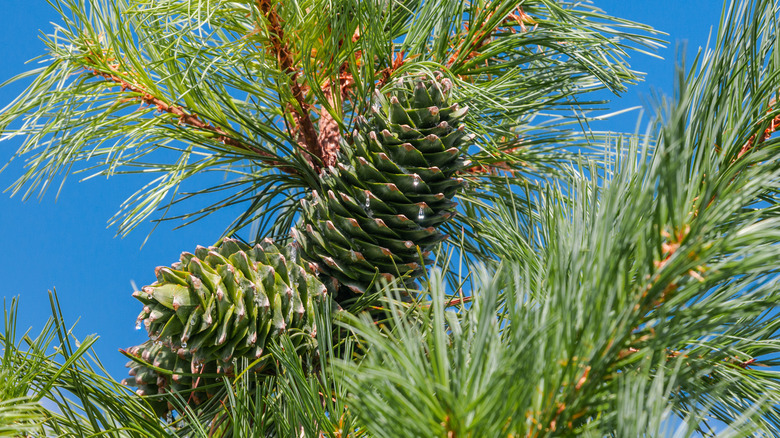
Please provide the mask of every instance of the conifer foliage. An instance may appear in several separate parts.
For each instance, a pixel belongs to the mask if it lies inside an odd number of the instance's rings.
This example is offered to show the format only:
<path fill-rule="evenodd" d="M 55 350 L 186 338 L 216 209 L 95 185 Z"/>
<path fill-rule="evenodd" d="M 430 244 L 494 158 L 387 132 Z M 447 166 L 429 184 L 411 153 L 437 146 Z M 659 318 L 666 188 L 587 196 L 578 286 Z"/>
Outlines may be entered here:
<path fill-rule="evenodd" d="M 173 265 L 154 269 L 156 280 L 134 293 L 142 309 L 137 321 L 151 339 L 126 351 L 130 376 L 120 383 L 102 372 L 88 353 L 96 338 L 75 342 L 52 295 L 53 318 L 37 338 L 16 335 L 15 301 L 6 314 L 1 371 L 0 434 L 35 436 L 367 437 L 632 436 L 693 435 L 780 436 L 780 376 L 777 372 L 780 253 L 777 206 L 780 177 L 775 126 L 779 122 L 778 4 L 772 0 L 745 0 L 726 7 L 713 49 L 701 52 L 690 72 L 680 69 L 674 100 L 658 102 L 646 135 L 602 136 L 584 129 L 593 90 L 623 91 L 641 77 L 627 65 L 628 54 L 660 47 L 654 29 L 607 15 L 589 3 L 543 0 L 289 0 L 192 1 L 188 0 L 51 0 L 63 19 L 48 37 L 44 66 L 17 78 L 29 87 L 0 113 L 1 138 L 21 137 L 26 169 L 11 189 L 28 195 L 73 170 L 109 175 L 124 173 L 159 174 L 123 204 L 113 222 L 126 234 L 147 219 L 191 221 L 241 205 L 240 214 Z M 207 172 L 229 174 L 227 181 L 210 186 Z M 212 204 L 197 204 L 217 194 L 224 198 Z"/>

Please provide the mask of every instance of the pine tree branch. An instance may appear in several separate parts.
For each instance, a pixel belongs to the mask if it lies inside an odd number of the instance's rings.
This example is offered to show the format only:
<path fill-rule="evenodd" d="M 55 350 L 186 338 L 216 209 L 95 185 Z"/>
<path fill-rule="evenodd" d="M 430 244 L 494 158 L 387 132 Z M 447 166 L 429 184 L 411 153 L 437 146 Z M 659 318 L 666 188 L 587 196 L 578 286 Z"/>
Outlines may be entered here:
<path fill-rule="evenodd" d="M 138 94 L 141 101 L 146 104 L 157 108 L 158 111 L 168 113 L 178 117 L 178 124 L 191 126 L 198 129 L 218 134 L 216 140 L 226 145 L 250 152 L 260 157 L 261 160 L 271 165 L 276 166 L 286 173 L 295 173 L 295 170 L 283 165 L 275 159 L 273 155 L 229 136 L 225 130 L 206 121 L 202 120 L 198 114 L 187 110 L 182 106 L 168 103 L 145 90 L 141 86 L 131 83 L 120 77 L 118 71 L 105 72 L 93 67 L 83 67 L 94 75 L 101 77 L 120 86 L 122 91 L 129 91 Z"/>
<path fill-rule="evenodd" d="M 337 155 L 340 149 L 341 132 L 339 124 L 325 107 L 321 105 L 320 111 L 318 143 L 323 157 L 323 163 L 325 167 L 335 165 L 337 161 Z M 349 71 L 346 60 L 339 68 L 338 85 L 340 99 L 336 100 L 333 94 L 331 81 L 327 80 L 321 89 L 326 100 L 330 108 L 336 108 L 340 107 L 341 103 L 349 98 L 350 89 L 355 85 L 355 79 Z M 352 43 L 358 42 L 360 35 L 360 31 L 358 27 L 355 31 L 351 39 Z M 361 59 L 362 53 L 359 51 L 355 53 L 356 60 Z M 343 41 L 340 41 L 340 47 Z"/>
<path fill-rule="evenodd" d="M 747 143 L 742 147 L 737 155 L 736 159 L 739 159 L 754 148 L 754 146 L 757 146 L 769 139 L 774 132 L 780 127 L 780 114 L 771 120 L 769 126 L 758 139 L 756 135 L 751 136 Z M 774 98 L 769 101 L 770 108 L 777 102 Z"/>
<path fill-rule="evenodd" d="M 516 26 L 519 26 L 523 33 L 528 29 L 525 26 L 526 23 L 536 26 L 537 22 L 523 11 L 522 7 L 518 6 L 516 10 L 508 14 L 495 26 L 489 28 L 488 24 L 496 11 L 489 12 L 485 18 L 478 24 L 478 29 L 475 34 L 475 39 L 463 38 L 463 44 L 455 50 L 446 63 L 447 67 L 451 68 L 457 61 L 466 62 L 479 55 L 479 50 L 488 44 L 491 37 L 497 32 L 502 31 L 509 33 L 517 33 Z M 468 30 L 469 22 L 464 22 L 464 29 Z M 461 53 L 465 53 L 462 60 Z M 475 18 L 479 18 L 479 12 Z"/>
<path fill-rule="evenodd" d="M 271 0 L 257 0 L 257 8 L 266 19 L 268 24 L 270 43 L 268 48 L 275 56 L 282 72 L 288 77 L 290 90 L 297 103 L 297 109 L 292 105 L 288 106 L 295 124 L 292 131 L 301 134 L 298 144 L 312 156 L 317 158 L 320 162 L 324 163 L 323 150 L 318 140 L 318 136 L 308 111 L 309 106 L 305 100 L 305 93 L 297 81 L 300 73 L 295 67 L 295 62 L 290 48 L 284 39 L 284 30 L 279 16 Z M 320 166 L 312 160 L 308 160 L 316 172 Z"/>
<path fill-rule="evenodd" d="M 405 51 L 400 51 L 395 54 L 395 59 L 391 59 L 391 64 L 389 67 L 385 68 L 379 72 L 379 78 L 377 81 L 376 89 L 381 89 L 387 83 L 394 72 L 408 61 L 413 58 L 417 57 L 418 55 L 411 56 L 409 59 L 405 58 Z"/>
<path fill-rule="evenodd" d="M 480 163 L 469 166 L 460 171 L 461 174 L 484 175 L 498 175 L 502 172 L 514 176 L 518 169 L 513 167 L 513 164 L 518 163 L 518 160 L 508 161 L 504 160 L 491 163 Z M 503 152 L 508 155 L 521 149 L 523 147 L 520 146 L 507 149 Z M 527 164 L 520 161 L 519 164 L 523 165 Z"/>

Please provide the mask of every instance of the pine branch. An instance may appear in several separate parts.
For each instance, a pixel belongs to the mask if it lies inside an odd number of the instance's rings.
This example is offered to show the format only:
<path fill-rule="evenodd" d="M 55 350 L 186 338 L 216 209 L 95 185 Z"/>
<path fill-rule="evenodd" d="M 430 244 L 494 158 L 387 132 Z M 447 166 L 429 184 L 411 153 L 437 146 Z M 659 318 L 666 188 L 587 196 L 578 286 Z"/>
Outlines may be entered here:
<path fill-rule="evenodd" d="M 475 18 L 479 20 L 475 31 L 472 32 L 469 28 L 471 24 L 468 21 L 463 23 L 464 30 L 468 31 L 468 35 L 474 35 L 470 38 L 453 38 L 454 41 L 460 41 L 461 45 L 455 49 L 446 62 L 447 68 L 452 68 L 456 61 L 460 63 L 464 63 L 480 55 L 478 50 L 485 46 L 488 42 L 497 32 L 516 33 L 518 26 L 523 33 L 527 30 L 525 23 L 537 25 L 536 21 L 523 11 L 522 6 L 517 6 L 517 10 L 508 12 L 503 19 L 496 24 L 491 25 L 490 22 L 497 10 L 492 10 L 487 13 L 486 17 L 481 18 L 481 11 L 477 10 Z"/>
<path fill-rule="evenodd" d="M 408 61 L 412 58 L 417 57 L 417 54 L 409 58 L 410 59 L 405 58 L 405 52 L 402 50 L 395 53 L 395 58 L 391 59 L 390 65 L 379 72 L 379 76 L 376 88 L 380 89 L 386 85 L 389 81 L 392 75 L 399 69 Z"/>
<path fill-rule="evenodd" d="M 318 141 L 323 159 L 324 166 L 327 167 L 335 165 L 337 161 L 337 155 L 340 149 L 341 133 L 341 129 L 338 123 L 328 109 L 333 108 L 335 112 L 350 96 L 350 90 L 355 84 L 355 79 L 348 69 L 346 61 L 339 66 L 338 84 L 337 85 L 340 99 L 336 99 L 333 93 L 331 81 L 327 79 L 321 89 L 324 97 L 328 107 L 327 109 L 324 104 L 320 106 L 319 130 Z M 351 40 L 355 44 L 360 38 L 360 31 L 358 27 L 353 35 Z M 362 53 L 358 51 L 354 54 L 356 61 L 360 60 Z M 344 41 L 339 41 L 339 47 L 340 49 Z"/>
<path fill-rule="evenodd" d="M 299 134 L 298 144 L 313 157 L 317 158 L 320 164 L 326 162 L 322 147 L 319 142 L 317 133 L 309 113 L 309 105 L 306 101 L 306 97 L 302 87 L 297 83 L 300 73 L 296 67 L 292 52 L 285 39 L 285 33 L 280 19 L 272 0 L 257 0 L 257 8 L 267 21 L 270 40 L 268 49 L 275 57 L 281 70 L 288 78 L 288 85 L 297 104 L 297 107 L 291 104 L 288 108 L 292 115 L 295 124 L 290 133 L 295 137 L 295 133 Z M 312 167 L 317 171 L 321 168 L 319 163 L 307 158 Z"/>
<path fill-rule="evenodd" d="M 780 125 L 780 114 L 770 120 L 769 125 L 760 136 L 754 134 L 739 151 L 735 159 L 736 161 L 753 149 L 769 139 L 776 131 Z M 768 104 L 770 108 L 777 102 L 773 97 Z"/>
<path fill-rule="evenodd" d="M 105 72 L 92 67 L 84 67 L 94 75 L 102 77 L 108 81 L 119 84 L 122 91 L 128 91 L 138 94 L 138 98 L 145 104 L 156 107 L 158 111 L 168 113 L 178 117 L 178 124 L 191 126 L 198 129 L 218 134 L 216 140 L 226 145 L 250 152 L 258 156 L 263 161 L 270 165 L 275 166 L 288 173 L 295 173 L 295 170 L 285 166 L 277 160 L 273 159 L 273 155 L 229 136 L 225 130 L 201 119 L 198 114 L 187 110 L 180 105 L 170 104 L 146 91 L 139 85 L 130 83 L 120 77 L 118 71 Z"/>

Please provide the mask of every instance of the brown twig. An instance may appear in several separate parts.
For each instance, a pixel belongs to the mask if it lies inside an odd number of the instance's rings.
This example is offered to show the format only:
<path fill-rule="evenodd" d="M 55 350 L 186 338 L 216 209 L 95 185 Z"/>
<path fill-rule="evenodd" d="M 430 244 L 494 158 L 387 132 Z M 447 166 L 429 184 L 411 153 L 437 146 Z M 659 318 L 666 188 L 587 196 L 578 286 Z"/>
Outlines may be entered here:
<path fill-rule="evenodd" d="M 458 47 L 447 61 L 446 66 L 451 67 L 457 61 L 460 56 L 462 50 L 469 49 L 465 57 L 464 61 L 467 61 L 479 55 L 479 50 L 489 43 L 488 39 L 492 37 L 497 31 L 501 30 L 503 25 L 504 30 L 512 33 L 516 33 L 515 26 L 519 25 L 522 32 L 527 31 L 525 23 L 537 25 L 536 21 L 523 11 L 519 6 L 516 10 L 510 13 L 496 26 L 490 29 L 485 29 L 487 23 L 493 16 L 494 12 L 490 12 L 484 20 L 480 23 L 477 31 L 478 37 L 470 47 Z M 466 23 L 464 28 L 468 29 L 468 23 Z"/>
<path fill-rule="evenodd" d="M 119 72 L 113 71 L 109 72 L 101 71 L 92 67 L 84 67 L 94 75 L 101 77 L 120 86 L 122 91 L 126 90 L 137 94 L 140 101 L 152 107 L 156 107 L 158 111 L 168 113 L 178 117 L 178 124 L 192 126 L 192 127 L 217 134 L 216 140 L 227 145 L 256 154 L 262 160 L 269 164 L 279 167 L 282 171 L 295 174 L 295 170 L 285 166 L 269 153 L 229 136 L 225 130 L 201 119 L 198 114 L 187 110 L 182 106 L 168 103 L 145 90 L 140 86 L 129 82 L 122 78 Z"/>
<path fill-rule="evenodd" d="M 459 298 L 450 300 L 449 302 L 445 303 L 445 307 L 451 307 L 460 305 L 468 303 L 472 301 L 472 296 L 466 296 L 468 297 Z"/>
<path fill-rule="evenodd" d="M 479 54 L 477 50 L 483 47 L 487 43 L 487 39 L 494 33 L 496 29 L 484 30 L 487 19 L 488 20 L 492 17 L 493 13 L 490 13 L 485 21 L 481 23 L 478 32 L 480 35 L 466 56 L 466 60 L 473 58 Z M 452 66 L 459 57 L 462 51 L 465 47 L 459 47 L 449 58 L 446 64 L 448 68 L 451 68 Z"/>
<path fill-rule="evenodd" d="M 746 361 L 736 364 L 735 365 L 743 369 L 749 369 L 750 366 L 755 364 L 757 360 L 758 359 L 753 358 Z"/>
<path fill-rule="evenodd" d="M 235 139 L 227 136 L 224 130 L 200 119 L 197 114 L 185 111 L 183 107 L 176 105 L 171 105 L 149 93 L 138 86 L 129 83 L 115 74 L 100 71 L 94 68 L 86 67 L 86 69 L 90 71 L 96 76 L 100 76 L 112 82 L 119 84 L 123 91 L 128 90 L 138 94 L 141 101 L 148 105 L 156 107 L 158 111 L 172 114 L 178 117 L 178 123 L 189 125 L 202 130 L 209 131 L 219 134 L 217 139 L 225 144 L 239 148 L 249 150 L 258 154 L 262 153 L 248 145 L 246 145 Z"/>
<path fill-rule="evenodd" d="M 467 297 L 452 299 L 444 303 L 444 307 L 447 308 L 465 304 L 472 301 L 472 296 L 467 296 Z M 424 309 L 429 309 L 433 304 L 427 304 L 419 306 Z"/>
<path fill-rule="evenodd" d="M 506 172 L 513 176 L 516 170 L 510 167 L 507 162 L 504 161 L 491 164 L 482 164 L 471 166 L 460 171 L 460 173 L 465 174 L 479 174 L 498 175 L 501 171 Z"/>
<path fill-rule="evenodd" d="M 271 0 L 257 0 L 257 7 L 267 21 L 270 41 L 269 49 L 275 56 L 280 68 L 289 78 L 289 87 L 297 104 L 297 108 L 291 104 L 289 109 L 295 124 L 293 130 L 299 134 L 301 138 L 298 142 L 301 147 L 309 153 L 311 157 L 315 157 L 321 162 L 325 162 L 316 131 L 308 110 L 309 106 L 306 102 L 304 92 L 297 80 L 300 74 L 295 65 L 294 58 L 289 47 L 284 38 L 284 30 L 279 16 Z M 317 172 L 320 166 L 314 160 L 309 160 L 312 166 Z"/>
<path fill-rule="evenodd" d="M 773 133 L 780 127 L 780 114 L 771 120 L 769 126 L 756 141 L 756 135 L 754 134 L 748 141 L 740 150 L 736 158 L 739 159 L 754 148 L 770 138 Z"/>
<path fill-rule="evenodd" d="M 512 168 L 509 162 L 505 161 L 501 161 L 488 164 L 480 164 L 468 167 L 460 171 L 461 174 L 483 174 L 498 175 L 501 171 L 506 172 L 513 176 L 517 169 Z M 508 155 L 522 148 L 520 146 L 508 149 L 502 152 Z"/>
<path fill-rule="evenodd" d="M 387 83 L 394 72 L 403 65 L 409 59 L 405 59 L 405 54 L 404 50 L 399 52 L 395 53 L 395 58 L 391 59 L 391 63 L 389 67 L 382 69 L 379 73 L 380 76 L 376 83 L 376 89 L 380 89 Z"/>

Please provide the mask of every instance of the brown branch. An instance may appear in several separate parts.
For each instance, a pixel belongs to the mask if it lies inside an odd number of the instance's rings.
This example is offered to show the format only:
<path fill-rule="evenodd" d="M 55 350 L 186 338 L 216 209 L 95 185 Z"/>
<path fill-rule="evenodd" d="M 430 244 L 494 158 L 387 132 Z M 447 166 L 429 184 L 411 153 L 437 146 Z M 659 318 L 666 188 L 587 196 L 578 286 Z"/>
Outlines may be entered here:
<path fill-rule="evenodd" d="M 390 67 L 385 68 L 379 72 L 380 77 L 377 81 L 376 85 L 376 89 L 380 89 L 387 83 L 394 72 L 399 68 L 406 62 L 404 50 L 399 52 L 395 53 L 395 59 L 391 59 Z M 415 57 L 419 55 L 414 55 Z M 410 57 L 410 59 L 414 57 Z"/>
<path fill-rule="evenodd" d="M 756 135 L 754 134 L 742 148 L 735 159 L 739 159 L 754 148 L 770 138 L 773 133 L 780 127 L 780 114 L 770 121 L 770 125 L 762 134 L 756 142 Z"/>
<path fill-rule="evenodd" d="M 227 136 L 224 130 L 201 120 L 197 114 L 185 111 L 183 107 L 176 105 L 171 105 L 165 102 L 161 99 L 152 95 L 138 86 L 129 83 L 115 74 L 100 71 L 94 68 L 86 67 L 86 69 L 90 71 L 96 76 L 100 76 L 109 81 L 119 84 L 122 90 L 127 90 L 139 94 L 139 99 L 145 104 L 156 107 L 158 111 L 172 114 L 178 117 L 178 123 L 192 126 L 199 129 L 213 132 L 219 134 L 218 140 L 225 144 L 239 148 L 249 150 L 260 155 L 263 153 L 237 140 Z"/>
<path fill-rule="evenodd" d="M 452 299 L 444 303 L 444 307 L 447 308 L 461 305 L 472 302 L 472 296 L 467 296 L 465 297 Z M 420 305 L 420 307 L 424 309 L 428 309 L 433 305 L 431 304 Z"/>
<path fill-rule="evenodd" d="M 482 174 L 497 175 L 503 171 L 513 176 L 518 169 L 513 168 L 509 162 L 505 161 L 500 161 L 488 164 L 479 164 L 465 168 L 458 173 L 463 174 Z M 523 146 L 519 146 L 501 151 L 505 154 L 508 155 L 519 150 Z M 528 165 L 520 160 L 519 164 L 524 165 Z"/>
<path fill-rule="evenodd" d="M 513 176 L 516 170 L 511 168 L 505 161 L 497 162 L 493 164 L 482 164 L 468 167 L 459 172 L 462 174 L 486 174 L 495 176 L 500 174 L 501 171 L 506 172 Z"/>
<path fill-rule="evenodd" d="M 478 51 L 481 48 L 487 43 L 487 39 L 492 36 L 496 29 L 496 28 L 489 30 L 483 30 L 484 26 L 486 22 L 480 24 L 479 31 L 480 35 L 474 43 L 466 56 L 466 60 L 471 59 L 479 54 Z M 450 57 L 446 64 L 448 68 L 451 68 L 460 55 L 462 50 L 468 47 L 458 47 Z M 488 16 L 486 21 L 490 19 L 494 13 L 490 13 Z"/>
<path fill-rule="evenodd" d="M 225 130 L 201 119 L 198 114 L 187 110 L 180 105 L 170 104 L 148 92 L 138 85 L 132 84 L 121 77 L 117 71 L 106 72 L 90 67 L 84 67 L 94 75 L 101 77 L 120 86 L 123 91 L 127 90 L 139 94 L 138 99 L 145 104 L 156 107 L 158 111 L 168 113 L 178 117 L 178 124 L 190 126 L 217 134 L 216 140 L 227 145 L 256 154 L 263 161 L 271 165 L 279 167 L 284 172 L 294 174 L 296 170 L 282 164 L 274 155 L 229 136 Z"/>
<path fill-rule="evenodd" d="M 445 303 L 445 307 L 451 307 L 460 305 L 468 303 L 472 301 L 472 296 L 466 296 L 468 297 L 459 298 L 450 300 L 449 302 Z"/>
<path fill-rule="evenodd" d="M 460 56 L 463 49 L 469 50 L 465 57 L 464 61 L 467 61 L 479 55 L 479 51 L 489 43 L 488 39 L 492 37 L 497 31 L 502 30 L 512 33 L 516 33 L 514 26 L 519 25 L 523 32 L 527 31 L 525 23 L 537 25 L 537 22 L 531 17 L 525 13 L 520 6 L 517 10 L 510 13 L 496 26 L 491 29 L 485 29 L 487 22 L 492 18 L 495 11 L 488 13 L 487 17 L 479 24 L 479 28 L 476 34 L 478 37 L 474 42 L 467 47 L 463 46 L 456 48 L 453 45 L 454 52 L 450 57 L 446 64 L 450 69 Z M 467 31 L 469 23 L 463 25 Z"/>
<path fill-rule="evenodd" d="M 769 126 L 756 141 L 757 135 L 754 134 L 739 151 L 736 158 L 732 159 L 732 163 L 739 159 L 758 145 L 769 139 L 774 132 L 780 127 L 780 114 L 771 120 Z M 768 113 L 772 111 L 772 107 L 776 104 L 776 98 L 771 98 L 768 104 L 769 108 Z M 716 150 L 720 153 L 720 149 L 716 144 Z"/>
<path fill-rule="evenodd" d="M 743 369 L 749 369 L 750 366 L 755 364 L 757 360 L 754 358 L 738 363 L 735 365 Z"/>
<path fill-rule="evenodd" d="M 289 46 L 284 39 L 284 30 L 279 16 L 271 0 L 257 0 L 257 7 L 268 23 L 269 36 L 270 40 L 269 49 L 275 56 L 283 73 L 289 77 L 289 86 L 293 96 L 297 103 L 297 108 L 290 104 L 290 109 L 295 124 L 294 131 L 300 135 L 299 145 L 312 156 L 324 162 L 323 152 L 318 140 L 315 128 L 308 111 L 309 106 L 305 100 L 305 93 L 297 81 L 300 72 L 295 68 L 295 62 Z M 313 160 L 308 160 L 315 170 L 319 170 L 319 165 Z"/>

